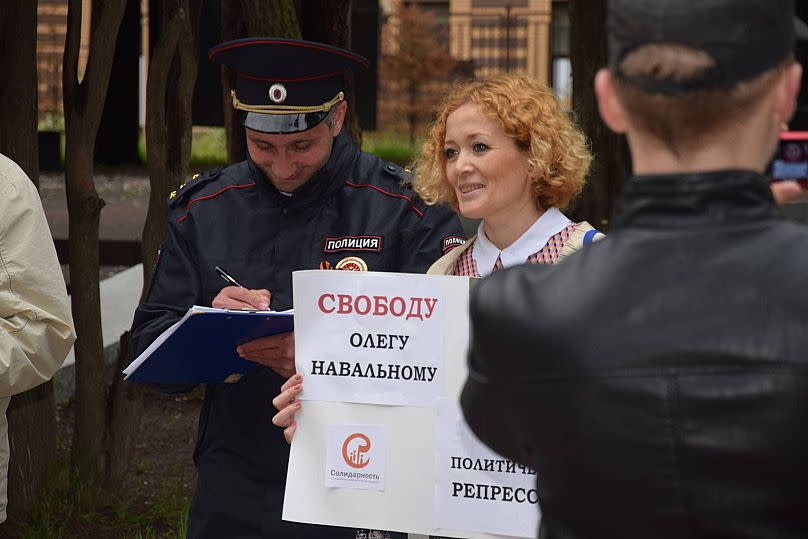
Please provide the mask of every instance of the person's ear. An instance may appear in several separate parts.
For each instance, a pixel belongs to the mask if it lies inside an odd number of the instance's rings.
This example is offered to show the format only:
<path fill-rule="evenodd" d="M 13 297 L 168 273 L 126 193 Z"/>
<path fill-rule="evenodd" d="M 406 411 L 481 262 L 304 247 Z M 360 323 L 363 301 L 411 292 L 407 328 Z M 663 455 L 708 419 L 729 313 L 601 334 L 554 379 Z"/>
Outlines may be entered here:
<path fill-rule="evenodd" d="M 782 123 L 787 123 L 795 113 L 797 97 L 800 89 L 803 69 L 799 63 L 795 62 L 785 68 L 782 75 L 775 86 L 775 109 Z"/>
<path fill-rule="evenodd" d="M 337 109 L 334 114 L 332 127 L 331 132 L 332 137 L 336 137 L 341 130 L 346 116 L 347 108 L 347 103 L 343 100 L 336 105 Z"/>
<path fill-rule="evenodd" d="M 599 109 L 600 115 L 606 125 L 613 131 L 619 134 L 625 134 L 628 124 L 625 110 L 616 93 L 614 79 L 612 74 L 608 69 L 604 68 L 598 71 L 595 77 L 594 87 Z"/>

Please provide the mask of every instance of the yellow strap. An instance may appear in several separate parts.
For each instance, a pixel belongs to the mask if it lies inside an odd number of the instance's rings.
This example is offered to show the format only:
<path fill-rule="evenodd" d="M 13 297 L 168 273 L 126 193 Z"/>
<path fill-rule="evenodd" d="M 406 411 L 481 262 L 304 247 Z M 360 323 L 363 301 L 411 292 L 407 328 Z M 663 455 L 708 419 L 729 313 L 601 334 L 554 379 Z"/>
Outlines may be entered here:
<path fill-rule="evenodd" d="M 304 113 L 325 112 L 331 109 L 337 103 L 344 100 L 344 93 L 341 91 L 332 99 L 322 105 L 308 106 L 261 105 L 250 105 L 239 101 L 234 90 L 230 90 L 234 108 L 248 112 L 253 112 L 269 114 L 287 114 Z"/>

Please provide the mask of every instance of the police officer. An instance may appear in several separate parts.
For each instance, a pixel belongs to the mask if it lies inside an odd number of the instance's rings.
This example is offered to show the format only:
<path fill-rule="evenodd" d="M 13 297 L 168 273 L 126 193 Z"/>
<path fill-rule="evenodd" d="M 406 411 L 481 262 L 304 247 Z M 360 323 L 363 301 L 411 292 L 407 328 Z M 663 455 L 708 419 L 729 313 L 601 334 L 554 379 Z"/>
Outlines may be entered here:
<path fill-rule="evenodd" d="M 302 269 L 423 272 L 463 235 L 459 221 L 447 207 L 428 207 L 407 187 L 407 175 L 401 168 L 357 149 L 343 127 L 347 106 L 342 86 L 344 69 L 367 67 L 367 60 L 353 52 L 313 42 L 275 38 L 250 38 L 219 44 L 208 53 L 211 60 L 227 65 L 236 73 L 232 102 L 246 131 L 248 159 L 228 167 L 211 170 L 189 181 L 170 197 L 167 232 L 146 301 L 137 308 L 133 325 L 131 353 L 137 355 L 195 304 L 232 308 L 287 309 L 292 307 L 292 271 Z M 207 385 L 194 456 L 199 480 L 189 513 L 188 538 L 245 537 L 353 537 L 356 531 L 286 523 L 280 519 L 289 450 L 281 431 L 272 425 L 272 399 L 285 379 L 294 372 L 293 334 L 255 340 L 240 347 L 241 356 L 261 364 L 233 384 Z M 227 286 L 215 268 L 224 267 L 242 286 Z"/>

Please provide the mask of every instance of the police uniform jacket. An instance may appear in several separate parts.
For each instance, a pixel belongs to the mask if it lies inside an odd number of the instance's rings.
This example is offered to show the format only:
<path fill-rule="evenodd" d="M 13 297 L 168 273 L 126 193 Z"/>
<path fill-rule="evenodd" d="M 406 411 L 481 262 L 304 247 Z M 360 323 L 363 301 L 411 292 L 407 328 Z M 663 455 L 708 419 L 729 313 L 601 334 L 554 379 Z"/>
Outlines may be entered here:
<path fill-rule="evenodd" d="M 148 298 L 136 311 L 132 332 L 131 352 L 136 355 L 195 304 L 208 305 L 226 284 L 214 270 L 217 265 L 224 267 L 245 287 L 270 289 L 272 310 L 292 308 L 292 270 L 332 268 L 423 273 L 443 254 L 442 245 L 453 246 L 463 231 L 456 216 L 446 207 L 427 207 L 404 184 L 403 170 L 356 148 L 345 131 L 337 135 L 328 163 L 290 197 L 278 191 L 251 160 L 206 173 L 185 185 L 170 201 L 167 234 L 154 273 Z M 280 503 L 288 460 L 288 448 L 281 431 L 270 422 L 275 411 L 271 402 L 284 380 L 271 369 L 258 365 L 235 384 L 207 385 L 194 457 L 198 470 L 198 486 L 191 510 L 191 536 L 259 537 L 272 533 L 280 522 Z"/>
<path fill-rule="evenodd" d="M 463 412 L 475 433 L 500 453 L 535 468 L 542 515 L 542 538 L 562 538 L 805 537 L 808 523 L 805 501 L 808 497 L 808 353 L 808 229 L 779 217 L 765 177 L 753 172 L 721 171 L 683 175 L 638 177 L 629 182 L 608 237 L 555 266 L 528 266 L 497 272 L 477 286 L 471 302 L 474 335 L 469 376 L 462 395 Z"/>

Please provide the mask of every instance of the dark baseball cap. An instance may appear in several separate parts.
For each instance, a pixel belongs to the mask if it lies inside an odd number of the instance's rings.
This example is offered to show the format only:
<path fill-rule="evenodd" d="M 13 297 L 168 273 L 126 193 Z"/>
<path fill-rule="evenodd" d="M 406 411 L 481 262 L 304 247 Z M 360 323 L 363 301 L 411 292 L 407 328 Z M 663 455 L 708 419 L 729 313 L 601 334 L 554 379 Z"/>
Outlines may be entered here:
<path fill-rule="evenodd" d="M 268 133 L 295 133 L 310 129 L 323 121 L 332 107 L 344 99 L 344 70 L 354 68 L 368 68 L 368 60 L 354 52 L 324 44 L 303 40 L 269 37 L 259 37 L 235 40 L 219 44 L 209 51 L 209 57 L 212 61 L 227 65 L 235 72 L 235 88 L 231 91 L 234 108 L 241 112 L 241 120 L 244 126 L 257 131 Z"/>
<path fill-rule="evenodd" d="M 795 9 L 794 0 L 609 0 L 608 20 L 609 64 L 615 76 L 648 92 L 670 95 L 682 95 L 697 90 L 729 88 L 741 82 L 750 80 L 782 63 L 795 48 Z M 693 79 L 679 80 L 672 78 L 659 79 L 648 76 L 628 76 L 620 70 L 621 64 L 628 54 L 641 47 L 650 44 L 674 44 L 705 52 L 714 60 L 714 66 Z"/>

